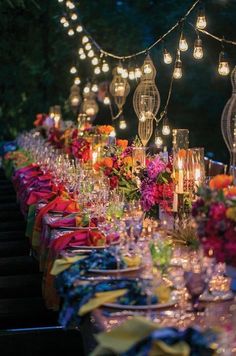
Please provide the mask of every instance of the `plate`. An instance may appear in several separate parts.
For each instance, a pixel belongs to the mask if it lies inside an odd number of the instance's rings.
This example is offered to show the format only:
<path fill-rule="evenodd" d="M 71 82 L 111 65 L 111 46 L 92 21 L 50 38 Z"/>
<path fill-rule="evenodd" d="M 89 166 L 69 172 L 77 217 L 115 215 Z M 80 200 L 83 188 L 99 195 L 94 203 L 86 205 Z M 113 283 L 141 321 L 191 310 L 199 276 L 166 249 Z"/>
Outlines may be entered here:
<path fill-rule="evenodd" d="M 161 303 L 149 305 L 126 305 L 114 303 L 107 303 L 103 304 L 104 307 L 115 308 L 113 309 L 132 310 L 145 310 L 156 309 L 160 309 L 174 306 L 176 303 L 176 301 L 170 301 L 167 303 Z"/>
<path fill-rule="evenodd" d="M 209 294 L 211 293 L 203 293 L 199 298 L 200 301 L 205 302 L 217 302 L 226 301 L 230 300 L 234 298 L 234 294 L 230 291 L 220 296 Z"/>
<path fill-rule="evenodd" d="M 105 269 L 91 269 L 87 272 L 93 273 L 96 273 L 111 274 L 126 273 L 140 270 L 141 268 L 141 266 L 136 266 L 138 267 L 133 267 L 121 269 L 113 269 L 109 270 Z"/>

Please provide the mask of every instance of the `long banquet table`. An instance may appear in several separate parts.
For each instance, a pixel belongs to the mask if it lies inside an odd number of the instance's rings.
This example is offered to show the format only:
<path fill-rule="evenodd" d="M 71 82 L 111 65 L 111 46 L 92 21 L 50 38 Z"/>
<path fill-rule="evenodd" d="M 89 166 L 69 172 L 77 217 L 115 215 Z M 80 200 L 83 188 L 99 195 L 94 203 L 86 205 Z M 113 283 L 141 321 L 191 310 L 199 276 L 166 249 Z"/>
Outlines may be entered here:
<path fill-rule="evenodd" d="M 205 303 L 205 312 L 195 315 L 191 313 L 187 314 L 177 306 L 159 309 L 151 312 L 138 311 L 134 314 L 151 317 L 159 326 L 166 326 L 187 327 L 191 325 L 195 325 L 203 327 L 224 327 L 228 342 L 235 342 L 235 347 L 232 346 L 232 355 L 236 355 L 236 299 L 229 301 Z M 50 248 L 52 242 L 65 233 L 76 231 L 77 228 L 73 226 L 65 227 L 57 226 L 53 228 L 53 223 L 57 222 L 62 215 L 49 210 L 42 216 L 41 225 L 41 240 L 34 239 L 30 236 L 33 252 L 40 263 L 41 269 L 44 274 L 44 280 L 43 289 L 46 303 L 48 307 L 53 309 L 58 310 L 59 306 L 59 299 L 54 286 L 54 279 L 50 274 L 53 262 L 57 258 L 63 257 L 68 254 L 68 246 L 64 246 L 56 256 L 52 254 Z M 125 320 L 133 316 L 132 312 L 121 311 L 100 307 L 84 317 L 79 327 L 82 333 L 86 355 L 93 350 L 96 344 L 94 334 L 103 331 L 108 331 L 120 324 Z M 18 179 L 18 185 L 15 184 L 21 209 L 28 221 L 28 225 L 32 223 L 29 219 L 29 198 L 33 198 L 33 193 L 37 194 L 37 189 L 32 185 L 25 190 L 21 188 L 21 181 L 24 189 L 24 182 L 25 177 L 23 173 Z M 47 204 L 47 193 L 50 197 L 50 191 L 46 191 L 46 195 L 42 199 L 34 200 L 35 209 L 34 214 L 38 214 Z M 140 273 L 131 275 L 131 277 L 140 277 Z M 230 340 L 233 334 L 235 340 Z M 66 212 L 72 214 L 73 210 Z M 26 228 L 30 230 L 29 226 Z"/>

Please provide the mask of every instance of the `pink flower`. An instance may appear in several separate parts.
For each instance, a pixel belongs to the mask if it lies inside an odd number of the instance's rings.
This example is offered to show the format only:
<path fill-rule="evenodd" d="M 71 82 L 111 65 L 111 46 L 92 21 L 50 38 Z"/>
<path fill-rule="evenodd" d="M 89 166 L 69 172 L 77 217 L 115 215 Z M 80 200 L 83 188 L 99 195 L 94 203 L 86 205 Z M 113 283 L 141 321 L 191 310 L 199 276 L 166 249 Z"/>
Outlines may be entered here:
<path fill-rule="evenodd" d="M 225 204 L 220 202 L 221 203 L 216 202 L 218 203 L 213 203 L 210 208 L 209 216 L 216 220 L 221 220 L 225 218 L 226 210 Z"/>
<path fill-rule="evenodd" d="M 166 169 L 166 163 L 162 161 L 160 157 L 158 155 L 154 160 L 150 161 L 147 166 L 147 170 L 149 178 L 154 179 L 156 179 L 158 175 Z"/>

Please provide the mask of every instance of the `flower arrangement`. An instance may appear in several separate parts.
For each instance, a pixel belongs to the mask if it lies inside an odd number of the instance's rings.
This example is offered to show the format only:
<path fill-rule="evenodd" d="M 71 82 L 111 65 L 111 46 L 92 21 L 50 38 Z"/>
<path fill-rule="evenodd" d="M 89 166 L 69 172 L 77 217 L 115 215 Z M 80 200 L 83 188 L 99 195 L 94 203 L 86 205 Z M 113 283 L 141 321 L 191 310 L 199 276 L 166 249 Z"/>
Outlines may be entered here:
<path fill-rule="evenodd" d="M 128 141 L 124 140 L 117 140 L 116 145 L 108 146 L 104 148 L 104 157 L 100 161 L 96 163 L 94 167 L 97 171 L 102 170 L 105 176 L 109 177 L 110 187 L 112 190 L 118 187 L 123 191 L 127 199 L 131 200 L 138 199 L 139 195 L 138 188 L 136 183 L 132 176 L 132 148 L 128 146 Z"/>
<path fill-rule="evenodd" d="M 196 221 L 197 227 L 198 235 L 203 246 L 205 253 L 216 258 L 217 262 L 223 262 L 229 265 L 236 267 L 236 187 L 232 186 L 233 180 L 233 176 L 223 175 L 218 175 L 211 180 L 208 187 L 203 187 L 199 189 L 199 199 L 193 204 L 192 214 Z"/>
<path fill-rule="evenodd" d="M 167 212 L 171 210 L 172 206 L 174 186 L 172 176 L 172 169 L 170 161 L 164 162 L 158 154 L 156 157 L 148 161 L 146 167 L 141 170 L 139 176 L 141 184 L 140 183 L 141 203 L 143 208 L 146 213 L 151 217 L 158 218 L 159 206 Z"/>

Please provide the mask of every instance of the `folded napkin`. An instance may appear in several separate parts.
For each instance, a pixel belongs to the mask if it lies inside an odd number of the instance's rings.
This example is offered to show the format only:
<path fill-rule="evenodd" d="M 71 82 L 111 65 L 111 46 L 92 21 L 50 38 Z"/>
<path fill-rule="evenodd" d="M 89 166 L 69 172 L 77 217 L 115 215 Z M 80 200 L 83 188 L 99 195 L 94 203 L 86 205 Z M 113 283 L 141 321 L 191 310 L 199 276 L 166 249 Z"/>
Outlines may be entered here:
<path fill-rule="evenodd" d="M 123 256 L 123 259 L 126 265 L 130 268 L 137 267 L 141 265 L 141 257 L 137 255 L 133 256 Z"/>
<path fill-rule="evenodd" d="M 85 258 L 87 256 L 74 256 L 70 257 L 68 256 L 66 257 L 65 257 L 58 259 L 55 260 L 52 268 L 50 273 L 55 276 L 69 268 L 72 264 Z"/>
<path fill-rule="evenodd" d="M 135 317 L 124 322 L 124 323 L 108 332 L 104 332 L 95 336 L 99 344 L 91 354 L 91 356 L 116 355 L 131 356 L 135 355 L 144 356 L 169 356 L 173 355 L 178 356 L 209 356 L 214 354 L 214 351 L 211 347 L 210 343 L 215 341 L 215 336 L 213 333 L 206 335 L 195 328 L 188 328 L 181 331 L 175 328 L 168 327 L 164 328 L 159 328 L 156 323 L 142 317 Z"/>
<path fill-rule="evenodd" d="M 88 303 L 84 304 L 79 310 L 79 316 L 82 316 L 101 306 L 106 303 L 110 303 L 115 302 L 117 298 L 123 296 L 126 292 L 127 294 L 127 289 L 119 289 L 121 290 L 117 290 L 102 292 L 95 293 L 94 297 L 90 299 Z"/>
<path fill-rule="evenodd" d="M 76 214 L 72 213 L 74 214 L 69 214 L 61 218 L 59 218 L 55 221 L 49 224 L 50 227 L 52 228 L 69 227 L 75 227 L 76 225 Z"/>
<path fill-rule="evenodd" d="M 81 230 L 79 231 L 73 231 L 62 235 L 56 239 L 52 241 L 50 245 L 50 249 L 52 249 L 54 254 L 58 255 L 59 253 L 67 248 L 75 246 L 88 246 L 88 238 L 89 232 L 86 230 Z"/>

